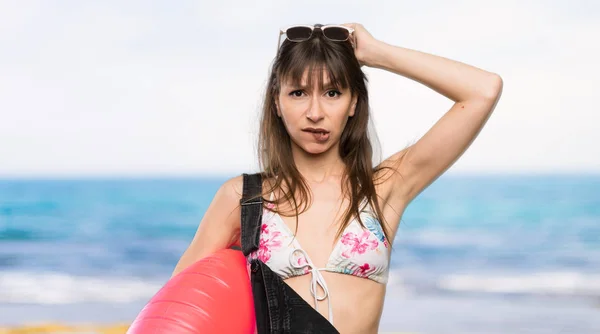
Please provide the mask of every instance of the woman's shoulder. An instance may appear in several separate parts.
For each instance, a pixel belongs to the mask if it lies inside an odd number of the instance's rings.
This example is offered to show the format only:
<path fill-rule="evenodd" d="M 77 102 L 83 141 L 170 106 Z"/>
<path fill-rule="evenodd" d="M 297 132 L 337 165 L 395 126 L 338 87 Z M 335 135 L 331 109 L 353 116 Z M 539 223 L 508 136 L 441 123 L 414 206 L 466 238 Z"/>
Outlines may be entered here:
<path fill-rule="evenodd" d="M 218 191 L 226 198 L 230 200 L 230 201 L 234 201 L 238 202 L 241 198 L 243 190 L 243 175 L 236 175 L 225 180 L 221 185 Z"/>
<path fill-rule="evenodd" d="M 271 180 L 264 177 L 264 173 L 244 173 L 231 177 L 225 180 L 222 184 L 219 190 L 221 192 L 227 197 L 233 200 L 241 200 L 243 193 L 244 183 L 247 176 L 249 181 L 251 177 L 261 177 L 262 185 L 263 188 L 271 182 Z"/>

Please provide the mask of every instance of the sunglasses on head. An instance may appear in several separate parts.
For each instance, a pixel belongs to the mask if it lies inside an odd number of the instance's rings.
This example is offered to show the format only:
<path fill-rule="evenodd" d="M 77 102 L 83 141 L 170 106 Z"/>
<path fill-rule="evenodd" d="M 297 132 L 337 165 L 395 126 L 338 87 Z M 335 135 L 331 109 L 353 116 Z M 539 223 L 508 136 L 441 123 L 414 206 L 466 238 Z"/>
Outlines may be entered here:
<path fill-rule="evenodd" d="M 315 24 L 314 26 L 308 25 L 296 25 L 281 29 L 279 34 L 277 52 L 278 52 L 281 45 L 281 35 L 285 34 L 287 39 L 293 42 L 301 42 L 310 39 L 315 29 L 320 29 L 324 37 L 332 41 L 339 42 L 343 42 L 349 40 L 355 29 L 340 25 L 327 25 Z"/>

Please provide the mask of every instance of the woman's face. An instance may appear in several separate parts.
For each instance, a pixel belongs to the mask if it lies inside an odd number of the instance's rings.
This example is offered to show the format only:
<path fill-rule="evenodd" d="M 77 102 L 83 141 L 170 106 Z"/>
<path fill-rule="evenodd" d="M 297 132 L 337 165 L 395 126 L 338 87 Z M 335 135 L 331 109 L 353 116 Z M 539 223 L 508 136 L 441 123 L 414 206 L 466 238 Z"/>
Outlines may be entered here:
<path fill-rule="evenodd" d="M 311 154 L 319 154 L 327 151 L 338 143 L 349 117 L 353 117 L 355 110 L 356 98 L 351 96 L 350 88 L 345 89 L 337 88 L 330 85 L 327 71 L 323 71 L 323 90 L 319 87 L 317 78 L 313 78 L 313 89 L 306 88 L 307 74 L 305 73 L 300 86 L 293 85 L 291 80 L 282 82 L 279 96 L 277 100 L 277 114 L 282 120 L 294 144 Z M 320 75 L 319 71 L 314 71 L 315 75 Z"/>

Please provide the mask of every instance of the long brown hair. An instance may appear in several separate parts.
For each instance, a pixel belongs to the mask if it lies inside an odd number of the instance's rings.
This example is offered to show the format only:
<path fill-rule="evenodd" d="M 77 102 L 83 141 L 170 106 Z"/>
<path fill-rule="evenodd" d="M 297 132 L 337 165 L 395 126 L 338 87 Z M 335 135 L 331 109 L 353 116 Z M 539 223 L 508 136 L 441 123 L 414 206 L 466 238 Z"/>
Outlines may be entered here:
<path fill-rule="evenodd" d="M 361 68 L 350 42 L 333 42 L 323 37 L 317 28 L 309 40 L 302 42 L 291 42 L 285 39 L 272 65 L 263 104 L 259 135 L 258 148 L 259 165 L 262 171 L 263 179 L 271 180 L 269 189 L 263 190 L 263 196 L 279 189 L 282 196 L 273 201 L 264 197 L 263 202 L 278 204 L 282 202 L 292 204 L 296 214 L 296 230 L 298 226 L 298 215 L 308 208 L 309 192 L 307 183 L 294 164 L 291 147 L 291 139 L 281 119 L 277 114 L 276 99 L 279 95 L 282 80 L 289 80 L 298 85 L 307 72 L 307 89 L 313 89 L 313 76 L 317 78 L 319 87 L 323 90 L 323 75 L 326 70 L 331 85 L 345 89 L 349 87 L 352 95 L 357 97 L 355 113 L 347 122 L 340 139 L 339 154 L 345 165 L 342 181 L 343 198 L 350 198 L 350 204 L 344 214 L 342 222 L 336 236 L 336 240 L 355 216 L 364 228 L 360 215 L 360 204 L 365 198 L 374 210 L 374 214 L 380 222 L 385 236 L 391 247 L 390 232 L 380 208 L 375 188 L 374 177 L 382 167 L 373 168 L 373 147 L 368 133 L 369 113 L 369 103 L 366 77 Z"/>

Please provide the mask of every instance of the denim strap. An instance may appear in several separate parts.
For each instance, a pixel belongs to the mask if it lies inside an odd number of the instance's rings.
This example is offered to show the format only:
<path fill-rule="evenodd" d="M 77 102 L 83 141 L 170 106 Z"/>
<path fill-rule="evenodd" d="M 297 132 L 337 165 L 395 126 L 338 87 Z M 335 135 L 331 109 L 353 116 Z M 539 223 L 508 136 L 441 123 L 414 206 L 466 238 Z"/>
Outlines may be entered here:
<path fill-rule="evenodd" d="M 243 193 L 240 201 L 241 209 L 241 246 L 243 254 L 247 256 L 253 251 L 259 249 L 259 243 L 262 215 L 263 204 L 262 193 L 262 177 L 260 173 L 250 174 L 243 173 Z"/>

